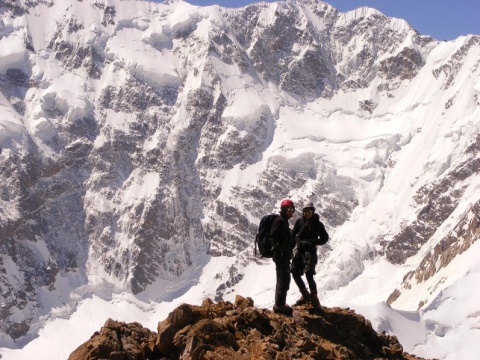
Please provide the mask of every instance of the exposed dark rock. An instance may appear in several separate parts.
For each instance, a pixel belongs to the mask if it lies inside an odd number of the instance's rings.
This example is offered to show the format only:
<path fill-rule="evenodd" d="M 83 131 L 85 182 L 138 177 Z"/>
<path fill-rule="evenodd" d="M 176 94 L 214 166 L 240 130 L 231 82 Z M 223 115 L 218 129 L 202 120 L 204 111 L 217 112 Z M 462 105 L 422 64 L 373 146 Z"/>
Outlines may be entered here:
<path fill-rule="evenodd" d="M 454 83 L 456 76 L 460 70 L 464 66 L 462 61 L 467 55 L 469 50 L 475 46 L 478 46 L 480 43 L 480 36 L 476 35 L 471 37 L 467 42 L 467 43 L 460 47 L 456 52 L 449 60 L 448 62 L 438 68 L 434 69 L 432 72 L 435 78 L 439 78 L 442 73 L 445 77 L 445 80 L 443 84 L 443 88 L 447 89 Z"/>
<path fill-rule="evenodd" d="M 31 77 L 22 70 L 22 69 L 15 68 L 11 68 L 7 70 L 6 75 L 7 81 L 9 81 L 12 85 L 25 87 L 28 85 L 29 77 Z"/>
<path fill-rule="evenodd" d="M 84 25 L 75 17 L 73 17 L 69 19 L 67 25 L 68 33 L 71 34 L 76 32 L 84 28 Z"/>
<path fill-rule="evenodd" d="M 0 9 L 5 7 L 11 13 L 12 17 L 16 17 L 23 16 L 27 11 L 28 13 L 28 9 L 24 7 L 16 0 L 0 0 Z"/>
<path fill-rule="evenodd" d="M 477 174 L 480 168 L 480 159 L 468 160 L 460 164 L 451 172 L 436 182 L 424 187 L 419 190 L 415 199 L 416 203 L 423 206 L 417 216 L 416 220 L 409 224 L 405 224 L 402 230 L 397 234 L 393 238 L 390 242 L 384 242 L 386 258 L 393 263 L 400 264 L 405 262 L 407 258 L 415 254 L 422 245 L 430 239 L 440 225 L 447 219 L 457 206 L 465 190 L 465 187 L 458 187 L 457 183 L 475 174 Z"/>
<path fill-rule="evenodd" d="M 476 202 L 471 208 L 463 217 L 461 221 L 448 233 L 446 237 L 441 240 L 422 260 L 420 264 L 415 271 L 408 272 L 403 280 L 401 289 L 394 290 L 387 300 L 387 304 L 392 304 L 401 294 L 401 290 L 410 288 L 411 282 L 420 283 L 424 282 L 436 274 L 440 269 L 444 268 L 455 258 L 469 249 L 476 241 L 480 240 L 480 202 Z M 423 304 L 422 302 L 418 306 L 419 309 Z"/>
<path fill-rule="evenodd" d="M 151 351 L 149 347 L 154 344 L 156 334 L 136 323 L 131 323 L 127 324 L 108 319 L 100 331 L 95 333 L 86 344 L 80 347 L 71 354 L 69 359 L 140 359 L 154 359 L 150 357 Z"/>
<path fill-rule="evenodd" d="M 256 308 L 252 299 L 237 296 L 234 304 L 222 301 L 214 304 L 209 298 L 199 306 L 183 304 L 178 307 L 163 321 L 158 323 L 157 334 L 135 323 L 127 324 L 114 321 L 109 319 L 101 329 L 70 355 L 69 360 L 108 359 L 196 359 L 318 359 L 421 359 L 405 352 L 395 336 L 375 332 L 367 319 L 348 309 L 322 307 L 321 311 L 316 311 L 307 306 L 296 306 L 292 317 L 276 314 L 269 310 Z"/>
<path fill-rule="evenodd" d="M 176 89 L 172 88 L 165 88 L 162 93 L 157 93 L 152 87 L 145 83 L 141 83 L 136 79 L 131 76 L 122 87 L 118 87 L 108 86 L 102 90 L 102 92 L 98 100 L 98 105 L 103 109 L 111 109 L 117 112 L 131 113 L 144 111 L 150 107 L 173 103 L 176 98 Z"/>
<path fill-rule="evenodd" d="M 380 62 L 380 71 L 384 77 L 385 76 L 388 81 L 394 78 L 399 78 L 400 80 L 411 79 L 415 77 L 420 69 L 425 63 L 423 58 L 421 54 L 417 51 L 410 48 L 405 48 L 400 52 L 396 56 L 388 58 Z"/>
<path fill-rule="evenodd" d="M 91 78 L 96 79 L 100 78 L 104 62 L 103 55 L 92 46 L 85 46 L 78 44 L 72 44 L 66 41 L 60 41 L 55 43 L 52 49 L 55 53 L 55 58 L 63 63 L 67 69 L 77 69 L 81 67 L 85 68 L 85 69 Z"/>
<path fill-rule="evenodd" d="M 370 113 L 371 114 L 375 108 L 377 104 L 376 104 L 371 100 L 363 100 L 365 101 L 361 101 L 359 104 L 360 109 L 364 110 Z"/>
<path fill-rule="evenodd" d="M 115 21 L 114 20 L 116 15 L 116 11 L 114 6 L 107 6 L 104 8 L 104 12 L 102 22 L 101 22 L 103 26 L 111 25 L 115 25 Z"/>

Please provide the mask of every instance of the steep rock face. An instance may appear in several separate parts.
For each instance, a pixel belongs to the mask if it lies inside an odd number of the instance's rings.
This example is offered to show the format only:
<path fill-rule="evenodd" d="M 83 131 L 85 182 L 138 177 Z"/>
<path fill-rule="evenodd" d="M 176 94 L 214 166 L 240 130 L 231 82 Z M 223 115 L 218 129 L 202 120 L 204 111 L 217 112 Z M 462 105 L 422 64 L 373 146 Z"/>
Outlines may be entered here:
<path fill-rule="evenodd" d="M 136 323 L 127 324 L 110 320 L 85 343 L 80 346 L 69 356 L 69 360 L 84 359 L 114 359 L 119 358 L 148 359 L 272 359 L 317 358 L 340 359 L 421 359 L 404 352 L 398 340 L 393 336 L 376 333 L 366 319 L 350 310 L 337 308 L 332 309 L 324 308 L 318 313 L 310 311 L 308 307 L 297 307 L 292 317 L 275 314 L 270 311 L 254 307 L 252 299 L 237 296 L 235 303 L 225 302 L 214 303 L 208 299 L 203 302 L 202 307 L 183 304 L 170 313 L 167 319 L 158 324 L 158 330 L 156 334 Z"/>
<path fill-rule="evenodd" d="M 396 289 L 387 300 L 388 305 L 394 303 L 402 293 L 402 291 L 410 289 L 416 284 L 425 282 L 430 279 L 442 269 L 447 267 L 451 261 L 469 249 L 474 243 L 480 239 L 480 205 L 477 201 L 465 215 L 455 228 L 432 249 L 423 259 L 417 269 L 406 274 L 400 289 Z M 418 303 L 419 309 L 428 302 L 425 298 Z M 442 279 L 429 288 L 434 289 L 441 284 Z"/>
<path fill-rule="evenodd" d="M 27 334 L 30 324 L 55 306 L 70 302 L 69 292 L 82 285 L 108 282 L 121 289 L 158 298 L 159 287 L 174 287 L 196 277 L 209 256 L 236 257 L 232 265 L 213 280 L 216 301 L 243 279 L 243 268 L 251 259 L 251 247 L 259 217 L 277 208 L 280 199 L 291 196 L 298 203 L 311 198 L 331 234 L 350 223 L 352 213 L 368 206 L 388 183 L 390 174 L 402 166 L 402 153 L 423 134 L 421 128 L 425 114 L 402 103 L 403 87 L 420 88 L 418 75 L 434 77 L 442 87 L 429 103 L 422 94 L 422 107 L 441 109 L 443 118 L 457 118 L 454 112 L 465 106 L 455 80 L 466 71 L 478 77 L 478 37 L 473 36 L 448 51 L 448 60 L 426 61 L 438 43 L 413 31 L 403 20 L 390 19 L 369 8 L 342 15 L 326 3 L 312 1 L 252 5 L 239 9 L 201 10 L 185 3 L 159 4 L 131 1 L 86 1 L 58 2 L 1 0 L 0 42 L 10 50 L 0 60 L 0 102 L 3 117 L 0 132 L 0 202 L 1 330 L 15 339 Z M 454 165 L 466 148 L 474 149 L 472 124 L 452 123 L 446 126 L 465 128 L 465 134 L 449 136 L 459 149 L 448 159 L 425 161 L 425 167 L 442 163 L 439 180 L 422 179 L 415 183 L 417 194 L 413 202 L 417 218 L 405 220 L 405 226 L 395 233 L 370 235 L 381 243 L 377 253 L 400 265 L 428 242 L 434 232 L 460 204 L 463 188 L 479 170 L 474 155 Z M 42 305 L 42 292 L 54 293 L 59 304 Z M 390 111 L 412 114 L 413 121 L 396 122 Z M 478 91 L 468 91 L 475 104 L 468 114 L 474 114 L 480 103 Z M 369 130 L 389 123 L 395 131 Z M 321 259 L 327 261 L 332 248 L 326 247 Z M 347 282 L 359 272 L 354 271 L 341 281 Z M 68 289 L 56 285 L 64 281 Z"/>
<path fill-rule="evenodd" d="M 425 196 L 425 192 L 418 199 L 429 199 L 427 205 L 421 209 L 418 218 L 414 224 L 408 226 L 387 245 L 388 257 L 395 263 L 395 259 L 404 258 L 417 252 L 412 247 L 418 248 L 433 236 L 435 232 L 457 207 L 469 183 L 469 177 L 479 177 L 480 161 L 478 154 L 479 135 L 476 139 L 467 149 L 466 154 L 470 158 L 458 166 L 432 188 L 438 193 Z M 396 289 L 387 300 L 387 304 L 393 304 L 401 295 L 403 291 L 411 289 L 417 284 L 424 283 L 435 276 L 442 268 L 446 268 L 451 261 L 469 249 L 474 243 L 480 239 L 480 209 L 478 200 L 472 202 L 471 206 L 464 210 L 455 226 L 443 236 L 423 258 L 416 270 L 408 272 L 404 278 L 400 289 Z M 432 291 L 439 286 L 444 279 L 440 278 L 429 287 Z M 428 302 L 423 298 L 418 304 L 419 309 Z"/>
<path fill-rule="evenodd" d="M 468 177 L 478 176 L 480 167 L 480 158 L 469 159 L 456 166 L 452 172 L 443 177 L 437 182 L 429 184 L 429 188 L 423 187 L 419 190 L 414 200 L 419 206 L 419 212 L 412 224 L 405 225 L 401 232 L 395 235 L 392 240 L 385 244 L 386 247 L 385 252 L 387 259 L 393 263 L 401 263 L 411 256 L 417 253 L 421 246 L 427 242 L 437 230 L 440 226 L 452 213 L 458 206 L 468 184 Z M 462 219 L 459 224 L 465 222 Z M 473 204 L 472 209 L 477 207 Z"/>

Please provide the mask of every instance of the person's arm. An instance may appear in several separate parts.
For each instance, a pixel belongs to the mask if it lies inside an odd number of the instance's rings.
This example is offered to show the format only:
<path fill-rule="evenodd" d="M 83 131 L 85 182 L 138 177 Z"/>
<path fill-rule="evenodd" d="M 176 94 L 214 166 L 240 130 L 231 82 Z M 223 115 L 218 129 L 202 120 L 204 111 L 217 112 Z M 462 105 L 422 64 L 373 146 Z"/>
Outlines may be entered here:
<path fill-rule="evenodd" d="M 273 222 L 270 231 L 269 239 L 272 245 L 273 255 L 273 259 L 275 262 L 280 259 L 284 256 L 282 248 L 285 245 L 278 242 L 283 241 L 282 236 L 284 229 L 283 219 L 279 215 Z"/>
<path fill-rule="evenodd" d="M 301 219 L 297 219 L 297 220 L 294 225 L 292 232 L 292 237 L 294 240 L 298 232 L 299 226 L 299 220 Z"/>
<path fill-rule="evenodd" d="M 292 251 L 295 246 L 296 245 L 297 237 L 300 225 L 300 219 L 297 219 L 297 220 L 294 225 L 291 235 Z"/>
<path fill-rule="evenodd" d="M 272 249 L 274 249 L 279 246 L 279 241 L 282 229 L 282 222 L 281 224 L 282 219 L 279 215 L 272 223 L 270 230 L 269 237 L 269 239 L 272 245 Z"/>
<path fill-rule="evenodd" d="M 326 244 L 329 239 L 329 236 L 323 224 L 319 219 L 319 218 L 318 214 L 314 214 L 317 216 L 315 216 L 314 227 L 317 234 L 317 237 L 313 242 L 314 245 L 322 245 Z"/>
<path fill-rule="evenodd" d="M 319 237 L 317 246 L 318 245 L 323 245 L 327 243 L 329 239 L 329 236 L 323 224 L 323 223 L 320 222 Z"/>
<path fill-rule="evenodd" d="M 317 221 L 315 221 L 315 229 L 317 233 L 318 236 L 315 242 L 315 245 L 325 245 L 327 242 L 329 238 L 327 231 L 326 229 L 325 231 L 325 227 L 318 216 L 318 214 L 316 214 L 318 218 L 317 217 Z"/>

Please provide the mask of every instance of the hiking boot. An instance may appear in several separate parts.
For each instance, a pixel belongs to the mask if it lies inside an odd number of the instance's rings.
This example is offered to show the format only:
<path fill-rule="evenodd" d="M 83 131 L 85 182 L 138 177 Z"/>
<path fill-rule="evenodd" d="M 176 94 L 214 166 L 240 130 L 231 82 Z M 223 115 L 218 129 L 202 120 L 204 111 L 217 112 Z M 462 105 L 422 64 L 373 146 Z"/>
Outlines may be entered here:
<path fill-rule="evenodd" d="M 320 303 L 317 294 L 311 294 L 311 301 L 310 299 L 311 304 L 314 309 L 320 309 Z"/>
<path fill-rule="evenodd" d="M 278 313 L 286 315 L 290 315 L 293 313 L 293 309 L 290 306 L 286 305 L 278 305 L 280 306 L 274 305 L 273 307 L 273 311 L 276 313 Z"/>
<path fill-rule="evenodd" d="M 310 302 L 311 300 L 311 296 L 308 290 L 306 289 L 302 290 L 301 289 L 301 294 L 302 294 L 300 298 L 296 301 L 295 305 L 304 305 Z"/>

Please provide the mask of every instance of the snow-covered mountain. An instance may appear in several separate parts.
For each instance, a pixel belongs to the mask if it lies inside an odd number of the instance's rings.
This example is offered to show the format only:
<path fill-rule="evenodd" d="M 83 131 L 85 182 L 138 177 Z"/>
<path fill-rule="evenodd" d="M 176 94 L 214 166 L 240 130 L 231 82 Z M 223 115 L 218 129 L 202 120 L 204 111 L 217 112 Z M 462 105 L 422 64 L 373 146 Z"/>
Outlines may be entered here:
<path fill-rule="evenodd" d="M 256 298 L 256 305 L 272 306 L 274 279 L 270 262 L 252 257 L 253 238 L 261 215 L 277 210 L 282 199 L 290 197 L 299 205 L 311 198 L 332 238 L 323 249 L 316 274 L 323 304 L 349 305 L 368 316 L 380 331 L 394 332 L 407 351 L 421 356 L 444 358 L 480 349 L 464 340 L 480 337 L 480 268 L 478 264 L 480 229 L 480 36 L 470 35 L 446 43 L 418 33 L 403 20 L 390 18 L 369 7 L 341 14 L 325 2 L 310 0 L 252 4 L 243 8 L 197 7 L 178 0 L 158 4 L 131 0 L 0 0 L 0 316 L 1 346 L 15 348 L 31 341 L 51 317 L 69 317 L 85 299 L 98 296 L 107 300 L 120 293 L 144 303 L 170 302 L 200 286 L 197 298 L 228 299 L 238 293 Z M 290 300 L 297 290 L 292 282 Z"/>

